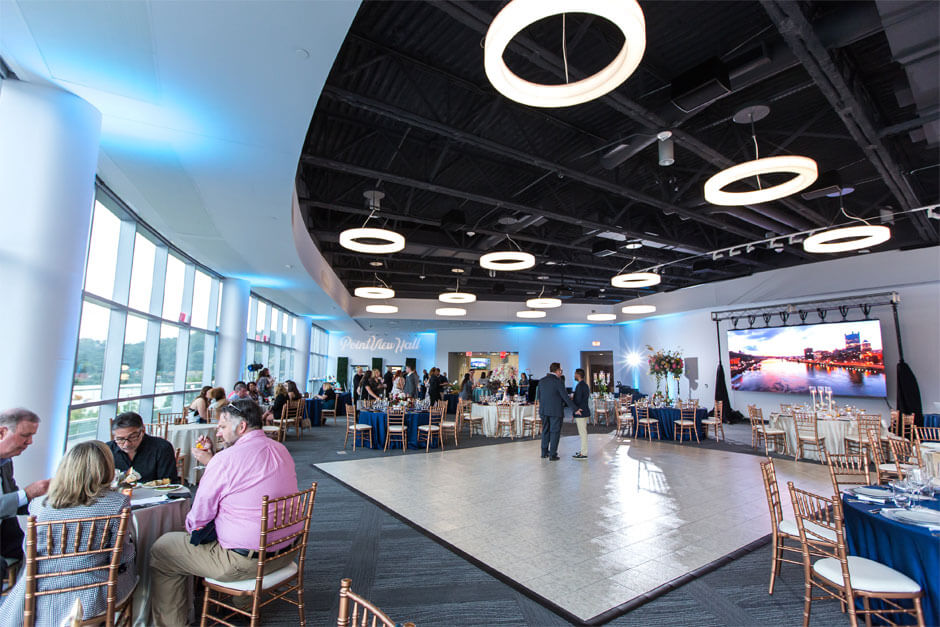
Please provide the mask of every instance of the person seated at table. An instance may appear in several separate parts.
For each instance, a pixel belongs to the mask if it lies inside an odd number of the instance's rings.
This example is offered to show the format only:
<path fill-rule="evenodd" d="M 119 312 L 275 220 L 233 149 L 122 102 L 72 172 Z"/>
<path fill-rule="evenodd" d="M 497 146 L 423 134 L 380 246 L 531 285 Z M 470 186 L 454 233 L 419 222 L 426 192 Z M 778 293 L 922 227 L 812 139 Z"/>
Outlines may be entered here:
<path fill-rule="evenodd" d="M 128 496 L 109 488 L 115 472 L 114 460 L 108 447 L 101 441 L 93 440 L 77 444 L 66 452 L 50 482 L 48 494 L 30 501 L 28 512 L 40 522 L 114 515 L 130 505 Z M 90 618 L 104 613 L 107 609 L 108 586 L 36 596 L 35 625 L 59 625 L 68 614 L 76 598 L 81 600 L 85 617 Z M 125 536 L 118 574 L 116 596 L 121 601 L 132 591 L 137 581 L 135 548 L 129 527 Z M 26 577 L 22 574 L 0 607 L 0 625 L 22 625 L 24 621 L 25 589 Z M 95 554 L 58 560 L 38 561 L 37 572 L 40 576 L 54 573 L 57 567 L 70 569 L 91 568 L 109 564 L 110 554 Z M 40 590 L 52 587 L 72 587 L 107 581 L 108 570 L 97 571 L 66 577 L 52 575 L 39 579 L 37 586 Z M 47 526 L 37 529 L 36 556 L 47 556 Z M 100 523 L 95 527 L 93 543 L 96 548 L 101 544 L 103 527 Z M 116 535 L 118 523 L 114 521 L 109 532 L 109 539 Z M 67 525 L 68 538 L 75 536 L 75 525 Z M 111 540 L 105 542 L 102 549 L 114 545 Z M 62 530 L 54 527 L 54 534 L 61 536 Z"/>
<path fill-rule="evenodd" d="M 249 399 L 249 392 L 247 384 L 242 381 L 238 381 L 235 385 L 232 393 L 228 395 L 227 399 L 230 403 L 235 400 Z"/>
<path fill-rule="evenodd" d="M 150 553 L 152 624 L 162 627 L 177 627 L 188 624 L 187 589 L 192 575 L 225 581 L 254 580 L 257 569 L 263 495 L 275 499 L 298 491 L 294 460 L 284 445 L 266 436 L 263 431 L 260 407 L 251 400 L 238 400 L 222 409 L 216 436 L 224 442 L 224 449 L 214 453 L 211 438 L 201 438 L 199 442 L 209 450 L 192 448 L 193 457 L 206 468 L 185 523 L 186 531 L 167 532 L 152 545 Z M 294 554 L 280 555 L 275 552 L 267 555 L 264 572 L 271 572 L 287 566 L 294 558 Z M 268 533 L 267 542 L 273 543 L 297 531 L 296 526 Z M 274 551 L 289 548 L 283 544 Z"/>
<path fill-rule="evenodd" d="M 208 394 L 209 398 L 212 399 L 208 408 L 206 418 L 208 422 L 212 417 L 212 412 L 217 409 L 220 409 L 229 403 L 226 397 L 225 391 L 223 387 L 214 387 Z"/>
<path fill-rule="evenodd" d="M 107 443 L 114 458 L 114 465 L 117 469 L 125 472 L 132 467 L 140 476 L 140 483 L 161 479 L 170 479 L 170 483 L 180 483 L 175 458 L 175 449 L 169 441 L 149 435 L 144 431 L 142 417 L 134 412 L 124 412 L 116 417 L 112 426 L 113 440 Z"/>
<path fill-rule="evenodd" d="M 191 413 L 187 417 L 188 423 L 208 423 L 208 414 L 209 398 L 208 393 L 212 390 L 212 386 L 204 386 L 197 397 L 193 400 L 189 407 Z"/>
<path fill-rule="evenodd" d="M 459 394 L 459 400 L 473 400 L 473 388 L 474 388 L 472 376 L 470 372 L 467 372 L 464 376 Z"/>
<path fill-rule="evenodd" d="M 256 382 L 247 382 L 248 394 L 248 398 L 256 402 L 259 402 L 260 398 Z"/>
<path fill-rule="evenodd" d="M 384 381 L 380 369 L 373 369 L 372 375 L 364 385 L 364 390 L 365 392 L 364 399 L 374 401 L 381 400 L 384 396 L 385 388 Z"/>
<path fill-rule="evenodd" d="M 289 399 L 287 391 L 287 386 L 283 383 L 279 383 L 275 385 L 274 400 L 271 408 L 263 414 L 263 419 L 265 424 L 272 424 L 275 418 L 280 419 L 282 410 L 284 406 Z"/>
<path fill-rule="evenodd" d="M 316 397 L 322 401 L 322 409 L 335 409 L 336 394 L 331 383 L 325 382 L 321 387 Z"/>

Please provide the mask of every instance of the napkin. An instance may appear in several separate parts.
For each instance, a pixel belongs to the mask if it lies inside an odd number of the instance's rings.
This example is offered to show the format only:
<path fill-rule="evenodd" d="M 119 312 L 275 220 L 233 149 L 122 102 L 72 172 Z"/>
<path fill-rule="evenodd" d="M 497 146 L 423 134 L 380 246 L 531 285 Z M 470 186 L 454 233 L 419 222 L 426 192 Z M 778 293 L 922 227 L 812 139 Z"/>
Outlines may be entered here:
<path fill-rule="evenodd" d="M 859 500 L 873 503 L 884 504 L 886 503 L 886 499 L 881 499 L 877 498 L 859 494 L 854 494 L 852 497 Z"/>
<path fill-rule="evenodd" d="M 141 506 L 159 503 L 164 502 L 168 500 L 165 494 L 158 496 L 135 499 L 131 499 L 131 506 Z"/>

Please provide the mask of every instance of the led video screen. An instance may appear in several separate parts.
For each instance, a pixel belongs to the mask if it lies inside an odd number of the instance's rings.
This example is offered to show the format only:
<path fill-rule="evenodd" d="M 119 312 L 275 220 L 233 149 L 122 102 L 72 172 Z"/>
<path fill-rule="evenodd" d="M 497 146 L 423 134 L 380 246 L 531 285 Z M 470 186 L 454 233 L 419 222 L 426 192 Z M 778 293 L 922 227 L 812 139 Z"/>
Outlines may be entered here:
<path fill-rule="evenodd" d="M 728 331 L 729 360 L 732 389 L 744 391 L 808 394 L 811 386 L 831 387 L 833 396 L 886 397 L 886 384 L 880 323 L 876 320 L 746 329 L 732 329 Z"/>
<path fill-rule="evenodd" d="M 490 358 L 470 358 L 470 369 L 488 369 L 490 364 Z"/>

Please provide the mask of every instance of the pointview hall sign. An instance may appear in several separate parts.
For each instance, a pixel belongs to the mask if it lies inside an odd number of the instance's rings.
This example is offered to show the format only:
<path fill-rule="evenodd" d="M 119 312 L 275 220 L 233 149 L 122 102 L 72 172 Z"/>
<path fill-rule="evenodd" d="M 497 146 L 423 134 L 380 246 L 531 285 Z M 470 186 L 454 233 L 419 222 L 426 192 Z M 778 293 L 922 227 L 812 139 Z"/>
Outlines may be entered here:
<path fill-rule="evenodd" d="M 350 350 L 389 351 L 397 353 L 401 353 L 407 350 L 418 350 L 420 345 L 420 336 L 409 341 L 400 337 L 384 339 L 373 335 L 364 340 L 354 340 L 348 335 L 341 338 L 339 347 L 341 351 Z"/>

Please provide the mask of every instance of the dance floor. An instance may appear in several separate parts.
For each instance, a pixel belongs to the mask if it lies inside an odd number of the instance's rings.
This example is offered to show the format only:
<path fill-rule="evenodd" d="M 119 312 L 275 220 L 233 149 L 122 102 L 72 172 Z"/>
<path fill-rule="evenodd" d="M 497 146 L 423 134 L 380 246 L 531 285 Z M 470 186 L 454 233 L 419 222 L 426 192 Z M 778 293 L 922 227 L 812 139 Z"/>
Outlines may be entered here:
<path fill-rule="evenodd" d="M 539 442 L 532 440 L 469 449 L 324 463 L 315 466 L 532 593 L 584 622 L 647 594 L 770 533 L 769 515 L 758 465 L 762 457 L 687 445 L 628 440 L 620 442 L 611 435 L 590 435 L 590 459 L 580 462 L 569 457 L 579 446 L 578 437 L 562 437 L 560 462 L 539 458 Z M 791 517 L 785 481 L 826 494 L 832 492 L 827 469 L 820 465 L 776 460 L 777 475 L 784 498 L 784 516 Z"/>

